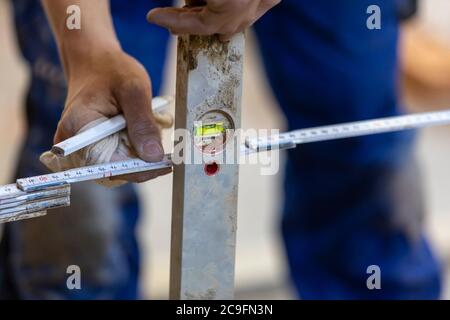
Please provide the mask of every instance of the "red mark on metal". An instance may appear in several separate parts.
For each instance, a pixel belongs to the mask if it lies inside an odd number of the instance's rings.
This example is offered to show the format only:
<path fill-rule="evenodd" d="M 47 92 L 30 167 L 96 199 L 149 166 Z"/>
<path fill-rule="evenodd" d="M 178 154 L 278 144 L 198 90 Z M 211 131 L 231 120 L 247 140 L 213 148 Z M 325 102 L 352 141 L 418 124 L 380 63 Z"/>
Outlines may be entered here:
<path fill-rule="evenodd" d="M 219 165 L 215 162 L 213 162 L 206 165 L 204 170 L 205 170 L 206 175 L 211 176 L 215 176 L 217 174 L 219 170 Z"/>

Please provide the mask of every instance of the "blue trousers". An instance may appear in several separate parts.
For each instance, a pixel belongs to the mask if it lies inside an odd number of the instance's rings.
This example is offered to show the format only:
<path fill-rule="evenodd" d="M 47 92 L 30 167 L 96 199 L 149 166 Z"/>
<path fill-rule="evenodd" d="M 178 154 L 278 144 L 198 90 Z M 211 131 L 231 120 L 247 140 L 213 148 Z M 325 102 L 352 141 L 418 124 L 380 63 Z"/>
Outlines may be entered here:
<path fill-rule="evenodd" d="M 408 133 L 395 133 L 301 146 L 289 152 L 284 185 L 285 195 L 281 228 L 291 278 L 300 297 L 307 299 L 438 298 L 440 290 L 439 266 L 422 233 L 423 206 L 421 201 L 420 182 L 411 150 L 414 136 Z M 374 1 L 360 0 L 357 4 L 352 0 L 317 0 L 309 2 L 285 0 L 254 26 L 269 80 L 291 129 L 399 114 L 395 91 L 397 27 L 393 2 L 389 0 L 377 1 L 383 12 L 383 29 L 376 34 L 365 29 L 365 8 Z M 114 190 L 107 190 L 92 184 L 74 185 L 72 207 L 53 211 L 48 217 L 7 224 L 0 248 L 0 297 L 18 298 L 95 299 L 134 299 L 138 297 L 139 256 L 135 232 L 139 211 L 138 200 L 132 186 Z M 24 48 L 24 53 L 32 62 L 33 75 L 27 101 L 28 132 L 19 163 L 18 176 L 41 174 L 44 169 L 36 162 L 40 153 L 48 149 L 64 101 L 65 87 L 44 76 L 49 72 L 38 72 L 37 64 L 57 65 L 55 51 L 38 59 L 29 58 L 37 49 Z M 155 89 L 159 86 L 164 58 L 161 54 L 150 55 L 150 48 L 165 47 L 167 35 L 155 29 L 152 37 L 133 42 L 136 27 L 122 18 L 117 23 L 116 28 L 126 50 L 142 61 L 152 76 Z M 76 264 L 82 269 L 82 290 L 67 290 L 67 266 Z M 371 290 L 367 287 L 368 267 L 377 265 L 381 272 L 381 290 Z M 123 2 L 115 1 L 119 7 L 127 5 Z M 97 198 L 106 199 L 99 204 Z"/>
<path fill-rule="evenodd" d="M 284 183 L 285 197 L 281 227 L 291 278 L 300 297 L 307 299 L 436 299 L 440 292 L 440 275 L 439 266 L 422 232 L 423 208 L 420 177 L 412 153 L 414 136 L 410 131 L 303 145 L 289 152 Z M 289 129 L 293 129 L 396 115 L 402 111 L 397 104 L 397 58 L 398 8 L 395 1 L 377 1 L 383 14 L 382 29 L 374 32 L 366 28 L 366 9 L 374 2 L 363 0 L 357 2 L 349 0 L 336 1 L 322 0 L 307 3 L 293 0 L 285 0 L 257 23 L 255 27 L 270 83 L 286 117 Z M 370 290 L 367 285 L 372 265 L 380 269 L 381 288 Z"/>

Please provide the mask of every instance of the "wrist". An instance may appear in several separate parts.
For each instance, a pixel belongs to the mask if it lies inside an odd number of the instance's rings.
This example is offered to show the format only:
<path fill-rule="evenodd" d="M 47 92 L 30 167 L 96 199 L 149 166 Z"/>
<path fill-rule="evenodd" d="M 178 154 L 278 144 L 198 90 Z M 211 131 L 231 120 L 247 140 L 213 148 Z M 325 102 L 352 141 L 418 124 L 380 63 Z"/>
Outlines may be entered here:
<path fill-rule="evenodd" d="M 86 70 L 92 70 L 92 67 L 102 61 L 105 57 L 118 52 L 123 52 L 119 42 L 115 37 L 107 39 L 95 38 L 94 39 L 81 36 L 79 37 L 68 37 L 59 43 L 60 54 L 67 78 L 69 79 L 77 74 L 82 73 Z"/>

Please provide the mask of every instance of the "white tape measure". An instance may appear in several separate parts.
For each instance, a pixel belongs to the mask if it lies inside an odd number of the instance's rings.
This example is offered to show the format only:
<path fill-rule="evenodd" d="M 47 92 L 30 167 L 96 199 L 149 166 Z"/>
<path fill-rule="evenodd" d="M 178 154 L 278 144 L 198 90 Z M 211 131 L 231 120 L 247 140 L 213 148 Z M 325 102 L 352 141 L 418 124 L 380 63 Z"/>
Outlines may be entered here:
<path fill-rule="evenodd" d="M 15 184 L 0 187 L 0 223 L 29 218 L 45 214 L 45 210 L 57 207 L 70 205 L 70 184 L 85 181 L 90 181 L 122 175 L 167 168 L 172 166 L 171 155 L 166 155 L 162 161 L 154 163 L 148 163 L 140 159 L 136 159 L 112 163 L 91 166 L 34 177 L 19 179 Z M 339 124 L 298 130 L 285 133 L 279 135 L 246 140 L 245 144 L 241 147 L 241 154 L 247 154 L 268 150 L 293 148 L 298 144 L 332 140 L 405 130 L 433 126 L 450 124 L 450 110 L 422 113 Z"/>
<path fill-rule="evenodd" d="M 274 136 L 246 140 L 246 146 L 251 149 L 262 150 L 269 149 L 274 145 L 304 144 L 313 142 L 326 141 L 383 133 L 399 131 L 410 129 L 416 129 L 425 127 L 450 124 L 450 109 L 444 111 L 421 113 L 392 117 L 381 118 L 372 120 L 360 121 L 298 130 L 289 132 Z"/>
<path fill-rule="evenodd" d="M 9 222 L 46 215 L 46 210 L 70 205 L 70 186 L 68 185 L 57 188 L 49 188 L 33 192 L 25 192 L 18 189 L 16 185 L 9 185 L 0 187 L 0 223 Z"/>
<path fill-rule="evenodd" d="M 17 187 L 22 191 L 29 192 L 36 191 L 48 188 L 62 186 L 85 181 L 90 181 L 113 177 L 128 174 L 161 169 L 171 167 L 172 163 L 170 159 L 170 155 L 167 155 L 161 162 L 149 163 L 139 159 L 135 159 L 113 163 L 103 164 L 84 167 L 51 174 L 21 179 L 17 179 Z"/>
<path fill-rule="evenodd" d="M 57 144 L 52 147 L 52 152 L 59 156 L 67 156 L 91 144 L 122 130 L 126 128 L 126 121 L 123 115 L 120 114 L 103 122 L 96 126 L 70 138 Z M 152 98 L 152 112 L 157 113 L 165 111 L 168 106 L 173 102 L 173 98 L 169 96 L 161 96 Z"/>

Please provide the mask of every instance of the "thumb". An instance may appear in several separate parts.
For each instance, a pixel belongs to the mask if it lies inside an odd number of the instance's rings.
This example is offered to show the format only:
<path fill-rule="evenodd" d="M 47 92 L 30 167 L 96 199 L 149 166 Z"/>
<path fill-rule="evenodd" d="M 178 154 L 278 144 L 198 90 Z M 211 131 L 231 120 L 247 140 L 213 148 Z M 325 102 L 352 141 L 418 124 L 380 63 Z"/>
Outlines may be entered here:
<path fill-rule="evenodd" d="M 127 82 L 126 87 L 121 90 L 121 94 L 117 98 L 127 122 L 127 127 L 129 138 L 139 157 L 145 161 L 152 162 L 157 162 L 162 160 L 164 156 L 164 151 L 162 146 L 159 128 L 152 114 L 151 103 L 151 90 L 148 86 L 132 82 Z"/>

